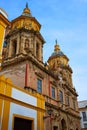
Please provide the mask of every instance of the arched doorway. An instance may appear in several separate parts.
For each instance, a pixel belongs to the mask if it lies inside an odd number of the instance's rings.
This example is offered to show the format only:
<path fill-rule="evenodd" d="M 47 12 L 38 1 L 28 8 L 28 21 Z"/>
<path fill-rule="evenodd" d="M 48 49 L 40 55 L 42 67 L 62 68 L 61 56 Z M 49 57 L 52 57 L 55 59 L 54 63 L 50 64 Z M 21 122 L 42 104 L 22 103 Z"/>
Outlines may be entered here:
<path fill-rule="evenodd" d="M 65 120 L 63 118 L 61 121 L 61 127 L 62 129 L 60 130 L 66 130 L 67 129 Z"/>

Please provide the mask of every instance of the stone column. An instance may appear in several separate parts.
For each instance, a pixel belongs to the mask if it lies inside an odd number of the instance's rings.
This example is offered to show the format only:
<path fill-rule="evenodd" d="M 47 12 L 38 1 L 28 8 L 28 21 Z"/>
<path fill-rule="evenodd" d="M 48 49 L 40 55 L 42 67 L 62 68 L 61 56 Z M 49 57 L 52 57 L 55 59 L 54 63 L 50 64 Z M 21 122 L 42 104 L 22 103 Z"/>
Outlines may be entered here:
<path fill-rule="evenodd" d="M 12 40 L 10 38 L 10 41 L 8 51 L 8 57 L 11 57 L 12 53 Z"/>
<path fill-rule="evenodd" d="M 41 53 L 41 61 L 43 61 L 43 46 L 42 44 Z"/>
<path fill-rule="evenodd" d="M 21 36 L 19 48 L 20 49 L 20 53 L 23 53 L 24 49 L 24 43 L 25 41 L 24 36 Z"/>
<path fill-rule="evenodd" d="M 33 42 L 33 37 L 31 37 L 31 44 L 30 42 L 31 46 L 31 51 L 33 52 L 34 45 Z"/>
<path fill-rule="evenodd" d="M 40 42 L 39 49 L 39 59 L 41 62 L 42 58 L 41 60 L 42 56 L 42 47 Z"/>
<path fill-rule="evenodd" d="M 33 50 L 34 48 L 34 56 L 36 56 L 36 37 L 33 42 L 35 43 L 33 43 L 34 47 Z"/>

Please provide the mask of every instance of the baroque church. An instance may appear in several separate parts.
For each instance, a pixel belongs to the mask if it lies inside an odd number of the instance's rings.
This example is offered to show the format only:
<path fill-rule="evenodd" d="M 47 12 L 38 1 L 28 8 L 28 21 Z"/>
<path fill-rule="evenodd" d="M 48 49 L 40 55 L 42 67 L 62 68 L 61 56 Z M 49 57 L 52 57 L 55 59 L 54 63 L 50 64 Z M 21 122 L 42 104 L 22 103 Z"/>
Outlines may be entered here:
<path fill-rule="evenodd" d="M 45 115 L 40 119 L 44 121 L 44 130 L 80 130 L 80 118 L 78 108 L 78 104 L 77 99 L 78 95 L 73 85 L 72 76 L 73 71 L 72 70 L 68 63 L 69 61 L 68 57 L 61 51 L 59 44 L 55 41 L 54 49 L 53 53 L 49 57 L 47 63 L 43 63 L 43 48 L 45 41 L 43 37 L 40 32 L 41 26 L 40 24 L 35 17 L 33 17 L 27 3 L 26 6 L 23 11 L 21 15 L 11 21 L 9 26 L 6 29 L 5 37 L 3 47 L 2 58 L 3 56 L 2 65 L 2 70 L 0 71 L 0 75 L 4 74 L 6 76 L 4 77 L 9 77 L 15 85 L 29 92 L 34 94 L 37 93 L 44 96 L 45 100 Z"/>

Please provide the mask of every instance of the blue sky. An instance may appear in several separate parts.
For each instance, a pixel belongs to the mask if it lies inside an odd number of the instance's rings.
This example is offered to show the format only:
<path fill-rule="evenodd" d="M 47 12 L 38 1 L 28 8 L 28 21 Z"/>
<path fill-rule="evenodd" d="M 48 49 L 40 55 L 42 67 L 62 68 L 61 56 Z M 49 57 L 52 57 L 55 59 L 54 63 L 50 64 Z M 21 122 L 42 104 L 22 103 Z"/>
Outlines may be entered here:
<path fill-rule="evenodd" d="M 68 57 L 70 59 L 69 63 L 73 70 L 73 83 L 79 95 L 78 100 L 87 100 L 87 0 L 37 0 L 26 0 L 28 1 L 22 0 L 0 0 L 0 7 L 4 9 L 7 12 L 9 16 L 8 17 L 10 21 L 20 15 L 25 7 L 27 1 L 32 14 L 41 24 L 42 25 L 41 32 L 46 42 L 44 46 L 43 55 L 44 53 L 44 62 L 47 61 L 48 57 L 50 56 L 54 49 L 55 41 L 57 39 L 61 49 Z"/>

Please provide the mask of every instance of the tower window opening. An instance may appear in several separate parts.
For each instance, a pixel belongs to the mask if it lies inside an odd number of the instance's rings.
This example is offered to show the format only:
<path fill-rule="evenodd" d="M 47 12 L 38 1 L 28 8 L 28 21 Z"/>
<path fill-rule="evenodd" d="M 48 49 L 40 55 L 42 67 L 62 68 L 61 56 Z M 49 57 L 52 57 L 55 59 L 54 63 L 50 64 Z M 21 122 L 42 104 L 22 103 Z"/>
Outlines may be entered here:
<path fill-rule="evenodd" d="M 36 47 L 36 57 L 39 58 L 39 44 L 37 42 Z"/>
<path fill-rule="evenodd" d="M 16 55 L 17 45 L 17 40 L 13 40 L 12 45 L 12 56 L 15 56 Z"/>

